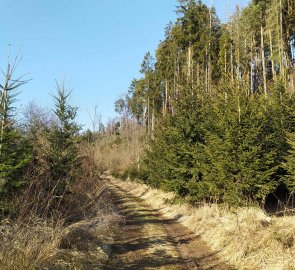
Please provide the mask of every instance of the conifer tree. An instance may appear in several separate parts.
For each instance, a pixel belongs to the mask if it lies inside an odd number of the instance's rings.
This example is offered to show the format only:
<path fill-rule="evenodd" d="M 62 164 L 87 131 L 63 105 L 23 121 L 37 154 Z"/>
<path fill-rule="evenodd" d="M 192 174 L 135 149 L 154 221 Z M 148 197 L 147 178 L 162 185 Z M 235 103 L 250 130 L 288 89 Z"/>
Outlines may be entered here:
<path fill-rule="evenodd" d="M 4 73 L 4 80 L 3 84 L 0 84 L 0 183 L 0 194 L 2 200 L 26 182 L 23 175 L 23 169 L 30 159 L 30 153 L 28 145 L 25 140 L 21 135 L 19 130 L 17 129 L 14 117 L 15 108 L 13 106 L 17 93 L 17 89 L 28 82 L 21 78 L 13 79 L 14 73 L 20 60 L 17 56 L 13 65 L 8 64 L 6 73 Z"/>
<path fill-rule="evenodd" d="M 286 178 L 285 176 L 286 181 L 286 185 L 290 191 L 290 192 L 294 193 L 295 191 L 295 133 L 289 133 L 288 136 L 288 141 L 290 148 L 286 157 L 286 160 L 285 167 L 287 171 Z"/>
<path fill-rule="evenodd" d="M 229 93 L 226 99 L 220 98 L 215 105 L 215 109 L 206 122 L 206 130 L 204 150 L 204 161 L 202 164 L 204 175 L 204 181 L 211 183 L 211 187 L 218 192 L 215 196 L 212 194 L 215 199 L 232 203 L 237 203 L 259 201 L 263 203 L 266 196 L 270 192 L 274 191 L 278 184 L 273 177 L 278 165 L 276 160 L 277 154 L 277 149 L 271 144 L 273 137 L 272 131 L 268 131 L 268 123 L 267 118 L 274 112 L 269 110 L 266 114 L 264 109 L 267 101 L 263 98 L 258 96 L 248 96 L 238 94 L 239 89 L 234 89 L 233 93 Z"/>
<path fill-rule="evenodd" d="M 165 40 L 161 42 L 156 52 L 156 63 L 151 69 L 148 60 L 150 55 L 146 55 L 142 71 L 143 78 L 134 80 L 124 104 L 130 108 L 131 116 L 140 119 L 148 126 L 147 130 L 151 133 L 151 124 L 157 115 L 157 125 L 153 124 L 154 138 L 150 143 L 142 166 L 144 179 L 151 185 L 174 191 L 180 196 L 185 197 L 192 201 L 202 200 L 235 204 L 254 202 L 263 205 L 268 194 L 275 192 L 282 183 L 293 190 L 293 135 L 295 131 L 294 110 L 294 95 L 290 95 L 295 84 L 294 59 L 295 46 L 294 41 L 294 1 L 284 0 L 254 0 L 244 9 L 237 8 L 227 24 L 221 25 L 213 8 L 209 8 L 200 1 L 190 0 L 179 0 L 177 10 L 179 17 L 174 24 L 170 23 L 166 29 Z"/>
<path fill-rule="evenodd" d="M 58 120 L 58 124 L 48 131 L 48 138 L 50 145 L 47 153 L 50 166 L 50 172 L 52 180 L 52 184 L 56 195 L 61 195 L 69 191 L 71 186 L 75 180 L 79 171 L 79 161 L 78 142 L 79 140 L 77 135 L 80 129 L 79 125 L 75 121 L 77 112 L 77 108 L 70 105 L 69 100 L 71 92 L 66 91 L 64 84 L 57 84 L 57 93 L 53 96 L 55 103 L 55 107 L 54 112 Z"/>

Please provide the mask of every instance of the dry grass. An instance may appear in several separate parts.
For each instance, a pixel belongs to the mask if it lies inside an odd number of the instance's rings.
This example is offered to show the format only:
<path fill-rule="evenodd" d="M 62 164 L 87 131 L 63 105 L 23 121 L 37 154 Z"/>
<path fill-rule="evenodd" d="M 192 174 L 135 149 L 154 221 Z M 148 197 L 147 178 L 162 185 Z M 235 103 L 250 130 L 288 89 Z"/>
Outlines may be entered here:
<path fill-rule="evenodd" d="M 120 136 L 116 135 L 107 134 L 99 138 L 94 144 L 93 150 L 94 160 L 95 165 L 101 173 L 108 171 L 114 175 L 121 175 L 128 171 L 132 167 L 138 166 L 139 161 L 143 151 L 144 132 L 139 129 L 138 125 L 133 124 L 127 128 L 122 130 Z"/>
<path fill-rule="evenodd" d="M 59 224 L 53 225 L 37 220 L 31 221 L 30 225 L 18 224 L 8 220 L 2 221 L 0 228 L 0 270 L 15 270 L 52 269 L 84 269 L 91 265 L 102 265 L 108 261 L 110 253 L 110 245 L 113 241 L 112 237 L 117 230 L 122 218 L 114 213 L 100 213 L 96 218 L 88 219 L 66 226 Z"/>
<path fill-rule="evenodd" d="M 205 204 L 197 208 L 184 203 L 175 205 L 168 202 L 176 196 L 172 193 L 168 193 L 150 188 L 143 184 L 130 181 L 121 181 L 112 179 L 113 182 L 119 184 L 122 188 L 131 193 L 142 198 L 154 208 L 160 209 L 163 214 L 170 218 L 177 218 L 184 225 L 202 237 L 213 250 L 218 251 L 221 258 L 238 269 L 245 270 L 291 270 L 295 269 L 295 217 L 270 217 L 260 209 L 252 207 L 233 209 L 229 209 L 228 207 L 214 204 L 209 205 Z"/>
<path fill-rule="evenodd" d="M 112 236 L 120 224 L 120 219 L 114 211 L 104 182 L 99 179 L 93 159 L 91 147 L 81 147 L 81 153 L 82 163 L 81 168 L 82 172 L 70 186 L 67 192 L 57 197 L 54 192 L 55 183 L 49 185 L 51 180 L 46 160 L 41 157 L 37 167 L 32 164 L 28 171 L 28 176 L 31 180 L 30 185 L 26 187 L 22 195 L 16 198 L 12 203 L 15 210 L 11 218 L 0 221 L 0 269 L 6 270 L 57 269 L 88 269 L 88 266 L 93 264 L 98 265 L 103 264 L 108 258 L 109 253 L 108 248 L 112 240 Z"/>
<path fill-rule="evenodd" d="M 121 217 L 113 213 L 105 214 L 107 213 L 102 213 L 94 218 L 81 221 L 65 228 L 64 233 L 61 238 L 59 248 L 53 259 L 46 264 L 46 269 L 93 269 L 93 266 L 103 268 L 109 259 L 111 251 L 110 246 L 113 242 L 113 236 L 118 230 L 121 223 Z"/>
<path fill-rule="evenodd" d="M 104 138 L 96 142 L 95 146 L 95 158 L 96 164 L 99 168 L 101 172 L 109 170 L 115 171 L 123 171 L 131 164 L 136 160 L 136 149 L 131 149 L 128 143 L 123 142 L 116 140 L 116 136 L 109 138 Z"/>
<path fill-rule="evenodd" d="M 37 220 L 31 221 L 31 225 L 19 224 L 6 220 L 2 221 L 0 227 L 0 264 L 2 270 L 14 270 L 25 269 L 23 270 L 35 269 L 45 264 L 53 258 L 57 253 L 61 238 L 62 238 L 63 230 L 62 224 L 53 225 L 47 224 L 36 219 Z"/>
<path fill-rule="evenodd" d="M 117 232 L 122 220 L 114 211 L 107 193 L 105 194 L 99 194 L 100 200 L 96 202 L 96 213 L 88 217 L 81 218 L 78 222 L 70 223 L 66 223 L 61 219 L 53 218 L 51 223 L 47 220 L 31 216 L 23 222 L 19 220 L 3 220 L 0 224 L 0 270 L 9 270 L 54 269 L 88 269 L 87 267 L 91 265 L 103 265 L 108 260 L 110 253 L 110 245 L 113 241 L 113 235 Z"/>

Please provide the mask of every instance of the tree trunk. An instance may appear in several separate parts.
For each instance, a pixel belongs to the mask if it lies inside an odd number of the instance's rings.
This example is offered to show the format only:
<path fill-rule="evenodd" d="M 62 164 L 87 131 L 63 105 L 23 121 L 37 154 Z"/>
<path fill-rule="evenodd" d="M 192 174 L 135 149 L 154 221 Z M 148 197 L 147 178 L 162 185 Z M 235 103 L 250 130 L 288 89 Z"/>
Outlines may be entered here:
<path fill-rule="evenodd" d="M 224 51 L 225 49 L 224 62 L 224 73 L 226 76 L 227 72 L 227 51 L 226 46 L 223 47 L 225 47 Z"/>
<path fill-rule="evenodd" d="M 205 91 L 207 94 L 208 90 L 208 59 L 207 55 L 208 57 L 207 51 L 207 47 L 206 50 L 206 55 L 205 70 Z"/>
<path fill-rule="evenodd" d="M 166 80 L 165 83 L 165 102 L 164 111 L 164 115 L 166 115 L 168 107 L 168 80 Z"/>
<path fill-rule="evenodd" d="M 276 76 L 275 65 L 273 53 L 273 49 L 272 34 L 271 30 L 269 30 L 269 34 L 270 50 L 271 63 L 272 67 L 272 77 L 274 82 L 276 82 Z"/>
<path fill-rule="evenodd" d="M 279 46 L 280 64 L 280 72 L 281 76 L 286 83 L 285 77 L 285 73 L 284 58 L 284 49 L 283 32 L 283 11 L 282 0 L 280 0 L 279 5 L 279 41 Z"/>
<path fill-rule="evenodd" d="M 148 135 L 150 135 L 150 100 L 148 96 L 147 112 L 147 125 Z"/>
<path fill-rule="evenodd" d="M 8 107 L 8 99 L 9 83 L 11 76 L 10 64 L 8 64 L 7 71 L 7 72 L 5 76 L 5 82 L 4 86 L 2 90 L 2 94 L 0 103 L 0 107 L 2 111 L 0 115 L 1 117 L 1 121 L 0 140 L 0 155 L 2 154 L 3 140 L 5 129 L 7 125 Z"/>
<path fill-rule="evenodd" d="M 267 95 L 267 90 L 266 73 L 265 57 L 264 40 L 263 26 L 261 24 L 261 53 L 262 59 L 261 57 L 262 62 L 263 76 L 263 83 L 264 93 L 266 97 Z"/>
<path fill-rule="evenodd" d="M 253 56 L 254 58 L 253 51 L 253 39 L 251 39 L 251 55 L 250 70 L 250 93 L 252 93 L 253 95 L 254 91 L 254 69 Z"/>
<path fill-rule="evenodd" d="M 211 40 L 212 32 L 211 34 L 212 26 L 212 12 L 213 4 L 213 0 L 211 0 L 211 6 L 209 12 L 209 37 L 208 60 L 208 91 L 210 94 L 211 90 L 211 59 Z"/>
<path fill-rule="evenodd" d="M 231 43 L 231 72 L 232 84 L 234 81 L 234 61 L 233 50 L 233 46 Z"/>
<path fill-rule="evenodd" d="M 238 111 L 238 122 L 241 123 L 241 111 L 240 102 L 240 98 L 238 95 L 238 109 L 237 107 Z"/>
<path fill-rule="evenodd" d="M 200 66 L 198 62 L 197 64 L 197 86 L 201 85 L 200 84 L 200 70 L 198 69 L 200 69 L 199 65 Z"/>
<path fill-rule="evenodd" d="M 151 123 L 151 139 L 154 140 L 154 136 L 155 124 L 155 102 L 153 98 L 152 107 L 152 114 L 151 118 L 152 116 Z"/>

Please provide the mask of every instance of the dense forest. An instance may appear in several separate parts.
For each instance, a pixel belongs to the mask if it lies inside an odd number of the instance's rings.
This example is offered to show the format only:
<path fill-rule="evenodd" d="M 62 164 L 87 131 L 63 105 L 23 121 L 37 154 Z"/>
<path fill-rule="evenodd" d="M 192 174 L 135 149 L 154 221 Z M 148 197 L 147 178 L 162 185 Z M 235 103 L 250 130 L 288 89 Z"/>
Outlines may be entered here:
<path fill-rule="evenodd" d="M 150 52 L 146 53 L 140 69 L 142 77 L 133 80 L 127 94 L 115 102 L 116 111 L 121 114 L 122 119 L 132 119 L 147 133 L 149 143 L 146 151 L 137 167 L 139 177 L 152 186 L 175 192 L 190 201 L 225 202 L 234 205 L 258 203 L 263 207 L 272 194 L 285 197 L 284 204 L 291 198 L 295 188 L 295 95 L 295 2 L 291 0 L 252 0 L 248 6 L 242 9 L 237 7 L 226 23 L 221 23 L 216 14 L 215 9 L 195 0 L 178 0 L 177 13 L 179 18 L 173 23 L 169 23 L 165 30 L 165 39 L 160 42 L 154 58 Z"/>

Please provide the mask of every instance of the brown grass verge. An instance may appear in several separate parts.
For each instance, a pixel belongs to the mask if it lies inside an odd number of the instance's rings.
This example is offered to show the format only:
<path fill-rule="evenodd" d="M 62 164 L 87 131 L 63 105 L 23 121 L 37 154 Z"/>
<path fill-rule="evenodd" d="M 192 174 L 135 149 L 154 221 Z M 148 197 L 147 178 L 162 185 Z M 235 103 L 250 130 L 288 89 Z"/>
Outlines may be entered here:
<path fill-rule="evenodd" d="M 0 221 L 0 269 L 6 270 L 57 269 L 87 269 L 92 265 L 102 265 L 109 257 L 109 246 L 112 242 L 112 237 L 120 223 L 120 218 L 116 213 L 110 199 L 104 182 L 99 179 L 99 175 L 93 162 L 93 154 L 90 147 L 84 147 L 81 152 L 82 161 L 81 172 L 69 186 L 64 194 L 56 195 L 54 191 L 58 184 L 53 181 L 48 172 L 46 160 L 39 166 L 32 165 L 27 172 L 31 180 L 22 194 L 14 199 L 11 204 L 14 210 L 9 218 Z M 62 182 L 68 179 L 61 179 Z"/>
<path fill-rule="evenodd" d="M 170 218 L 177 218 L 182 224 L 202 237 L 203 240 L 215 251 L 219 252 L 220 258 L 238 269 L 245 270 L 295 270 L 295 217 L 270 217 L 265 212 L 258 208 L 250 207 L 231 209 L 223 205 L 211 204 L 204 204 L 197 208 L 184 203 L 178 204 L 169 203 L 174 199 L 175 195 L 151 188 L 144 184 L 131 181 L 122 181 L 111 178 L 112 182 L 118 185 L 125 190 L 143 199 L 155 209 L 159 209 L 166 216 Z"/>
<path fill-rule="evenodd" d="M 42 221 L 36 219 L 31 221 L 30 225 L 15 223 L 9 220 L 2 220 L 0 227 L 0 261 L 1 269 L 4 270 L 34 269 L 45 264 L 55 256 L 58 250 L 58 247 L 64 231 L 61 224 L 51 225 L 53 224 L 47 224 Z"/>
<path fill-rule="evenodd" d="M 12 221 L 8 219 L 4 220 L 0 223 L 0 269 L 5 270 L 58 269 L 87 269 L 93 265 L 98 266 L 102 265 L 108 261 L 110 253 L 110 246 L 113 242 L 113 236 L 118 230 L 121 221 L 121 217 L 117 215 L 113 209 L 107 194 L 102 194 L 100 201 L 97 202 L 97 209 L 96 214 L 90 217 L 81 219 L 77 222 L 71 223 L 65 223 L 60 219 L 54 218 L 52 222 L 32 216 L 24 222 L 17 220 Z"/>

